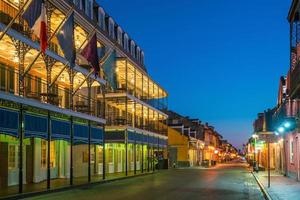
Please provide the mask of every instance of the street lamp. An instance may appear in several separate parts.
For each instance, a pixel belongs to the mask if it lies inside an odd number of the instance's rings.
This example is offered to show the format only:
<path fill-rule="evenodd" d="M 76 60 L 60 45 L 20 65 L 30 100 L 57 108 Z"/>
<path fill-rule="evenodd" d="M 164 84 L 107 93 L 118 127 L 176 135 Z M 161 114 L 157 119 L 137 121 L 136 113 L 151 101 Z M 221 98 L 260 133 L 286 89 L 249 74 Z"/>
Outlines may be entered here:
<path fill-rule="evenodd" d="M 256 163 L 257 165 L 256 158 L 256 141 L 259 136 L 257 134 L 253 134 L 252 137 L 254 140 L 254 160 L 253 167 L 256 172 L 258 172 L 258 169 Z"/>
<path fill-rule="evenodd" d="M 277 129 L 279 133 L 284 133 L 285 130 L 284 127 L 281 126 Z"/>
<path fill-rule="evenodd" d="M 289 122 L 285 122 L 284 125 L 285 128 L 290 128 L 291 127 L 291 123 Z"/>

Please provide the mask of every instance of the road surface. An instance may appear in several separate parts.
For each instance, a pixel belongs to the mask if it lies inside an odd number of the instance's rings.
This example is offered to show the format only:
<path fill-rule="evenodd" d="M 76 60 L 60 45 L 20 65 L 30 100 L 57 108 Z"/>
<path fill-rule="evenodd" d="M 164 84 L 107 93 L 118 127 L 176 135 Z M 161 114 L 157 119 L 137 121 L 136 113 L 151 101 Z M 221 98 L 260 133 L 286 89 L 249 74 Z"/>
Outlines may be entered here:
<path fill-rule="evenodd" d="M 192 199 L 219 200 L 249 200 L 264 200 L 263 196 L 256 182 L 251 173 L 248 172 L 246 164 L 240 163 L 233 163 L 229 164 L 223 164 L 211 169 L 190 168 L 186 169 L 174 169 L 161 171 L 152 175 L 149 175 L 122 180 L 98 185 L 90 186 L 86 188 L 74 189 L 61 192 L 44 195 L 31 198 L 33 200 L 55 200 L 59 199 L 68 200 L 125 200 L 129 199 L 132 200 L 151 200 L 155 199 L 164 200 L 188 200 Z"/>

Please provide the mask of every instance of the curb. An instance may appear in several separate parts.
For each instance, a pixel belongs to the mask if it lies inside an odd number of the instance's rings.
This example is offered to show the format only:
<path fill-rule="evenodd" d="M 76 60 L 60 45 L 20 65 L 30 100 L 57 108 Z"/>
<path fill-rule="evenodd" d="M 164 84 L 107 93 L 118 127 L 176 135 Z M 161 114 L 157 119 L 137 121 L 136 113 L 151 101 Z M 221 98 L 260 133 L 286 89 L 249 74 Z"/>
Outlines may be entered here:
<path fill-rule="evenodd" d="M 272 198 L 267 191 L 263 185 L 259 180 L 257 176 L 252 172 L 251 173 L 255 179 L 259 186 L 262 192 L 265 199 L 268 200 L 272 200 Z"/>

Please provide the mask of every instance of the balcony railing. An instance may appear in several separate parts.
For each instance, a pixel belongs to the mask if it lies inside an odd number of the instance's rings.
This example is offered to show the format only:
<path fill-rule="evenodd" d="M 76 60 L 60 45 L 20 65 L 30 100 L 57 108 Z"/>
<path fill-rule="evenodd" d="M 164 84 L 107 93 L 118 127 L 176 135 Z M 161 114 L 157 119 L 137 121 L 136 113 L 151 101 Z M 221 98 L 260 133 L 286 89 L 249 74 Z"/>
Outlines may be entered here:
<path fill-rule="evenodd" d="M 36 76 L 30 75 L 26 75 L 24 79 L 24 97 L 35 100 L 43 103 L 47 103 L 61 108 L 73 110 L 73 111 L 83 113 L 97 117 L 104 118 L 104 114 L 103 110 L 104 106 L 102 102 L 96 100 L 96 98 L 89 98 L 85 95 L 79 90 L 73 97 L 73 102 L 74 106 L 73 109 L 70 106 L 70 98 L 71 94 L 69 89 L 60 86 L 56 84 L 52 86 L 51 90 L 47 93 L 47 85 L 46 81 Z M 19 95 L 19 75 L 18 71 L 11 67 L 8 67 L 0 63 L 0 91 L 9 93 Z"/>
<path fill-rule="evenodd" d="M 299 96 L 296 96 L 297 92 L 296 90 L 300 89 L 300 88 L 298 88 L 300 85 L 300 62 L 298 61 L 295 66 L 295 67 L 290 73 L 290 90 L 291 90 L 290 92 L 292 96 L 291 96 L 292 98 L 296 97 L 296 98 Z"/>
<path fill-rule="evenodd" d="M 273 118 L 273 123 L 274 125 L 278 124 L 284 120 L 284 119 L 289 118 L 296 118 L 300 117 L 300 99 L 294 99 L 292 100 L 288 100 L 284 102 L 284 103 L 279 106 L 273 115 L 272 120 Z"/>
<path fill-rule="evenodd" d="M 109 126 L 129 126 L 159 134 L 163 135 L 167 135 L 167 127 L 162 120 L 148 120 L 147 118 L 143 118 L 138 116 L 134 117 L 134 115 L 130 113 L 127 114 L 127 118 L 125 112 L 123 112 L 115 108 L 108 106 L 106 108 L 106 124 Z"/>

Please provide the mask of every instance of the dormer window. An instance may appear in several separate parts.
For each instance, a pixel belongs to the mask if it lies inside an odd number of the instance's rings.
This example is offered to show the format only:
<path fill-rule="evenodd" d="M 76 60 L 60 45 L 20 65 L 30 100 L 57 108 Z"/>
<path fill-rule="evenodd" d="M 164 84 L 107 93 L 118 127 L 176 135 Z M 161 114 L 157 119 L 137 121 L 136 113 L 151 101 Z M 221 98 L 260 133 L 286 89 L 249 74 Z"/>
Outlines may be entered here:
<path fill-rule="evenodd" d="M 145 52 L 141 51 L 141 59 L 140 60 L 141 64 L 145 65 L 144 64 L 144 53 Z"/>
<path fill-rule="evenodd" d="M 118 44 L 122 46 L 123 44 L 123 38 L 122 40 L 123 31 L 121 27 L 118 27 L 117 32 L 117 38 Z"/>
<path fill-rule="evenodd" d="M 105 19 L 105 12 L 104 12 L 103 8 L 99 7 L 98 10 L 98 23 L 100 27 L 102 30 L 106 30 Z"/>
<path fill-rule="evenodd" d="M 130 45 L 130 51 L 131 55 L 135 58 L 135 43 L 132 39 Z"/>
<path fill-rule="evenodd" d="M 136 58 L 139 62 L 140 60 L 140 48 L 141 47 L 137 46 L 136 51 Z"/>
<path fill-rule="evenodd" d="M 109 29 L 109 36 L 114 39 L 115 39 L 115 32 L 114 28 L 115 24 L 112 18 L 110 16 L 109 21 L 108 27 Z"/>
<path fill-rule="evenodd" d="M 128 52 L 129 51 L 129 47 L 128 42 L 129 44 L 129 38 L 127 34 L 125 32 L 123 42 L 123 48 Z"/>
<path fill-rule="evenodd" d="M 86 15 L 90 17 L 92 19 L 93 18 L 93 14 L 92 9 L 93 11 L 92 7 L 93 9 L 93 0 L 85 0 L 85 11 Z"/>

